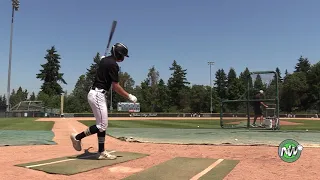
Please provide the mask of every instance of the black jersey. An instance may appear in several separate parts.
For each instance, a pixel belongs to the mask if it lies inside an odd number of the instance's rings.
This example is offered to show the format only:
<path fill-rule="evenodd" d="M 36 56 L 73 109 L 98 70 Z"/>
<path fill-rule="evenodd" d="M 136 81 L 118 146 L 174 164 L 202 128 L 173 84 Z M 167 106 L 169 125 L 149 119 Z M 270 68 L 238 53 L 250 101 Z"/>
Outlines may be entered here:
<path fill-rule="evenodd" d="M 109 90 L 111 86 L 112 82 L 119 82 L 119 78 L 118 74 L 119 70 L 119 67 L 116 61 L 113 56 L 109 56 L 102 59 L 101 60 L 99 64 L 93 85 L 93 87 L 95 87 L 109 91 Z"/>
<path fill-rule="evenodd" d="M 261 99 L 261 95 L 260 94 L 256 94 L 253 99 L 257 100 L 256 102 L 255 100 L 253 104 L 254 108 L 255 109 L 260 109 L 261 104 L 261 100 L 259 99 Z"/>

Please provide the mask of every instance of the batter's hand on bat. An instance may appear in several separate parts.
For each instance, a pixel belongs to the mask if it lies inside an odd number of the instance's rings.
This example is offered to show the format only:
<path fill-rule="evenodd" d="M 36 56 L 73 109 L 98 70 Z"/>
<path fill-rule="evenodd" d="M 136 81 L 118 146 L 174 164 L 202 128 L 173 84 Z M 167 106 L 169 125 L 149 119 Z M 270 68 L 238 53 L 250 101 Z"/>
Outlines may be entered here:
<path fill-rule="evenodd" d="M 129 100 L 135 103 L 137 102 L 137 99 L 134 95 L 130 94 L 129 95 Z"/>

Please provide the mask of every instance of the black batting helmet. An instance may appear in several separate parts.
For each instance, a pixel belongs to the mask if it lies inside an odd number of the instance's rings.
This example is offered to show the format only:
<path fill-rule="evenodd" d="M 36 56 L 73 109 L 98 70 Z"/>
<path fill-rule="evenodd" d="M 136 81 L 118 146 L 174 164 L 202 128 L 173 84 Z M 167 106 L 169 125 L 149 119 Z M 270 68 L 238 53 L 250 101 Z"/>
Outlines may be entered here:
<path fill-rule="evenodd" d="M 123 60 L 125 56 L 126 57 L 129 57 L 128 53 L 128 49 L 127 46 L 121 43 L 117 43 L 113 45 L 111 49 L 111 53 L 115 58 L 119 60 Z"/>

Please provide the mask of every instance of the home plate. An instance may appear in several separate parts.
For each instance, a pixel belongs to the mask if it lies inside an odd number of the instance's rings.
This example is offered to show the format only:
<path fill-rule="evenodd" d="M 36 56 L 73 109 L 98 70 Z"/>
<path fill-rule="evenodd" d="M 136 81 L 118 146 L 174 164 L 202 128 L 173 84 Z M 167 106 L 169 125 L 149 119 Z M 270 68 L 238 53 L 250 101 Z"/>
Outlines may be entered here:
<path fill-rule="evenodd" d="M 133 173 L 138 172 L 143 170 L 143 168 L 134 168 L 121 166 L 117 166 L 115 167 L 110 168 L 108 169 L 112 172 L 125 173 Z"/>

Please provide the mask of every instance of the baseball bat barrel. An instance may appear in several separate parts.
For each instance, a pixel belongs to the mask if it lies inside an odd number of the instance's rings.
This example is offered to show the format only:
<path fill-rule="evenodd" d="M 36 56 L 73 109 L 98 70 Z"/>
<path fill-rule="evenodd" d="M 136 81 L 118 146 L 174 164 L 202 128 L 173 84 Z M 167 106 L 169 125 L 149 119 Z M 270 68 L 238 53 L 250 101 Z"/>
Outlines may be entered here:
<path fill-rule="evenodd" d="M 107 45 L 105 52 L 104 56 L 105 55 L 106 56 L 109 50 L 109 48 L 111 41 L 113 37 L 113 35 L 115 31 L 117 25 L 117 21 L 114 20 L 112 24 L 110 33 Z"/>

